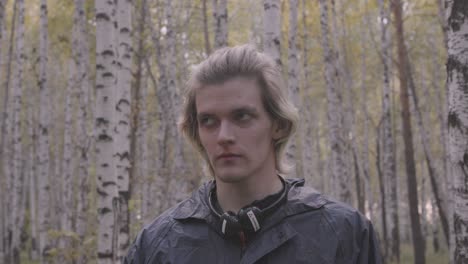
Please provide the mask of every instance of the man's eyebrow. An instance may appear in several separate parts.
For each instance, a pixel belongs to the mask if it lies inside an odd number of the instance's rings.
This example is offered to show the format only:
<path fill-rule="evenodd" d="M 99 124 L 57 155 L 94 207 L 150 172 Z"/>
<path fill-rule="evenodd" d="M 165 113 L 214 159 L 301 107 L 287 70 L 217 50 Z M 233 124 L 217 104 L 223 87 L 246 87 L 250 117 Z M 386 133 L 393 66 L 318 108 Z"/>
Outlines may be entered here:
<path fill-rule="evenodd" d="M 257 113 L 257 108 L 249 106 L 242 106 L 237 108 L 236 108 L 231 111 L 231 112 L 236 113 L 240 112 Z"/>
<path fill-rule="evenodd" d="M 200 118 L 208 116 L 212 116 L 212 114 L 205 112 L 200 112 L 195 116 L 198 118 Z"/>

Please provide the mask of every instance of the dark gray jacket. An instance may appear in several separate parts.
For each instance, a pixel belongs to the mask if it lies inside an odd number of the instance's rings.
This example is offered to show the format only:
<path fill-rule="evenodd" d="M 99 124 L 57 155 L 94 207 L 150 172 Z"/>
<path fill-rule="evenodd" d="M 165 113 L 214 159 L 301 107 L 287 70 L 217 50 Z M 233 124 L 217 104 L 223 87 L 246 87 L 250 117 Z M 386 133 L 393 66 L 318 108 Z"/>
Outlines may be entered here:
<path fill-rule="evenodd" d="M 289 189 L 287 201 L 283 204 L 262 223 L 262 227 L 248 242 L 244 250 L 237 240 L 223 238 L 217 224 L 219 220 L 212 214 L 208 205 L 208 194 L 213 185 L 213 181 L 204 185 L 188 199 L 162 214 L 156 220 L 141 231 L 134 242 L 124 263 L 131 264 L 149 264 L 222 263 L 250 264 L 257 263 L 281 264 L 290 263 L 312 263 L 317 264 L 348 263 L 381 263 L 381 257 L 372 224 L 356 210 L 346 205 L 329 199 L 310 188 L 304 186 L 304 180 L 286 179 Z"/>

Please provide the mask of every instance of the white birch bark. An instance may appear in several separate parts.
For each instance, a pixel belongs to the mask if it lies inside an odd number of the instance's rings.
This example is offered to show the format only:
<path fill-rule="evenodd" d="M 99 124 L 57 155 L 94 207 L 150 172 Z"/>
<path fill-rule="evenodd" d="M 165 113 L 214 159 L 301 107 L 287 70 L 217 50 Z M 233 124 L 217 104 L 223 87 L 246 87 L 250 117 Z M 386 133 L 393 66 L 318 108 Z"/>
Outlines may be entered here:
<path fill-rule="evenodd" d="M 467 37 L 468 31 L 468 6 L 465 1 L 459 0 L 446 0 L 446 8 L 448 16 L 448 50 L 447 73 L 447 85 L 449 93 L 448 123 L 449 133 L 449 144 L 448 148 L 450 155 L 450 164 L 452 175 L 452 185 L 451 192 L 453 196 L 453 218 L 454 234 L 453 259 L 455 263 L 468 263 L 468 206 L 468 184 L 468 113 L 466 110 L 468 103 L 468 94 L 467 89 L 468 77 L 466 73 L 468 69 L 468 41 Z"/>
<path fill-rule="evenodd" d="M 394 140 L 392 128 L 391 103 L 391 92 L 389 84 L 390 80 L 390 72 L 389 65 L 390 57 L 389 53 L 390 45 L 387 29 L 388 15 L 385 9 L 383 0 L 379 0 L 381 36 L 381 48 L 383 71 L 382 116 L 382 168 L 383 178 L 385 182 L 386 193 L 386 197 L 385 201 L 387 214 L 387 231 L 389 242 L 389 255 L 391 260 L 399 259 L 399 235 L 398 212 L 398 192 L 396 175 L 394 147 Z"/>
<path fill-rule="evenodd" d="M 303 37 L 302 41 L 303 47 L 302 55 L 303 59 L 304 89 L 305 98 L 302 104 L 302 108 L 305 114 L 306 119 L 303 125 L 303 139 L 304 145 L 301 153 L 303 178 L 311 180 L 308 182 L 315 188 L 323 192 L 323 186 L 319 184 L 320 181 L 323 177 L 318 169 L 320 161 L 319 152 L 314 152 L 314 144 L 316 144 L 318 140 L 315 133 L 317 131 L 317 127 L 315 126 L 317 117 L 316 113 L 312 109 L 312 98 L 308 95 L 311 91 L 310 82 L 310 69 L 308 61 L 309 47 L 309 39 L 307 23 L 307 17 L 308 17 L 306 5 L 306 0 L 302 0 L 302 10 L 301 17 L 303 25 Z"/>
<path fill-rule="evenodd" d="M 99 264 L 113 264 L 117 256 L 118 234 L 118 191 L 114 153 L 115 140 L 113 131 L 115 127 L 114 117 L 115 113 L 115 98 L 113 91 L 117 83 L 116 73 L 113 64 L 116 60 L 115 31 L 115 17 L 116 7 L 113 1 L 99 0 L 95 2 L 96 14 L 96 114 L 95 118 L 96 140 L 96 168 L 98 203 L 98 224 L 97 255 Z"/>
<path fill-rule="evenodd" d="M 215 32 L 214 49 L 218 49 L 222 47 L 227 46 L 228 36 L 228 19 L 227 0 L 213 0 L 213 10 L 214 26 Z"/>
<path fill-rule="evenodd" d="M 73 216 L 72 212 L 73 206 L 73 183 L 74 159 L 74 148 L 72 140 L 73 134 L 72 129 L 72 111 L 74 111 L 72 102 L 77 84 L 76 69 L 78 68 L 76 55 L 78 46 L 77 45 L 78 39 L 76 35 L 76 29 L 74 25 L 72 40 L 72 56 L 69 60 L 68 77 L 67 87 L 65 93 L 65 98 L 64 119 L 62 161 L 61 170 L 62 184 L 62 195 L 59 211 L 62 236 L 59 241 L 59 246 L 62 251 L 60 252 L 64 253 L 66 248 L 70 248 L 70 238 L 67 234 L 72 233 L 72 222 Z M 65 261 L 63 254 L 59 257 L 60 263 Z M 74 24 L 76 24 L 76 13 L 75 18 Z"/>
<path fill-rule="evenodd" d="M 130 0 L 118 0 L 117 9 L 118 39 L 118 48 L 117 88 L 115 106 L 117 119 L 115 124 L 114 135 L 115 144 L 114 155 L 114 161 L 116 168 L 120 210 L 119 215 L 119 229 L 118 242 L 119 246 L 118 259 L 122 260 L 127 254 L 129 243 L 129 215 L 128 206 L 130 191 L 130 179 L 129 175 L 130 169 L 130 134 L 131 112 L 132 53 L 132 41 L 131 37 L 132 31 L 131 18 L 132 6 Z"/>
<path fill-rule="evenodd" d="M 137 150 L 138 156 L 137 160 L 138 164 L 138 177 L 140 181 L 141 191 L 141 201 L 142 201 L 140 217 L 144 221 L 154 216 L 151 211 L 152 210 L 151 201 L 151 191 L 153 183 L 153 176 L 149 169 L 149 164 L 148 147 L 149 141 L 147 135 L 148 125 L 147 106 L 147 90 L 148 86 L 147 79 L 147 75 L 142 67 L 142 78 L 139 89 L 139 100 L 138 98 L 139 106 L 139 110 L 137 134 L 137 139 L 138 145 Z"/>
<path fill-rule="evenodd" d="M 1 133 L 0 142 L 0 154 L 2 154 L 5 141 L 5 132 L 7 115 L 8 99 L 8 89 L 6 86 L 3 96 L 3 112 L 0 116 Z M 7 0 L 0 0 L 0 65 L 3 65 L 4 54 L 2 49 L 4 40 L 3 41 L 3 36 L 5 25 L 4 20 L 5 22 L 5 16 L 6 12 L 5 11 Z M 0 260 L 3 259 L 4 254 L 3 239 L 0 239 Z M 3 232 L 0 234 L 4 234 Z"/>
<path fill-rule="evenodd" d="M 41 0 L 41 9 L 39 51 L 39 110 L 39 131 L 38 135 L 39 139 L 38 152 L 38 171 L 37 186 L 38 208 L 42 209 L 38 211 L 38 231 L 39 239 L 38 243 L 39 249 L 39 255 L 42 263 L 46 262 L 44 258 L 49 245 L 49 241 L 47 232 L 49 228 L 50 203 L 49 184 L 49 176 L 51 171 L 50 166 L 49 140 L 50 126 L 50 114 L 51 114 L 49 90 L 47 83 L 48 46 L 48 25 L 47 10 L 48 8 L 46 0 Z"/>
<path fill-rule="evenodd" d="M 21 118 L 22 101 L 23 77 L 23 68 L 25 59 L 24 48 L 24 23 L 25 15 L 24 0 L 17 0 L 16 2 L 18 13 L 16 29 L 15 28 L 16 34 L 15 68 L 12 85 L 13 113 L 12 122 L 13 120 L 12 141 L 13 146 L 12 165 L 13 165 L 11 173 L 13 181 L 13 188 L 11 197 L 12 201 L 11 220 L 12 227 L 10 255 L 12 258 L 12 263 L 19 263 L 20 245 L 20 235 L 22 227 L 21 215 L 23 215 L 22 190 L 23 192 L 24 178 L 22 172 L 22 148 L 21 129 L 22 125 Z"/>
<path fill-rule="evenodd" d="M 281 0 L 264 0 L 264 32 L 263 45 L 264 52 L 268 55 L 280 66 L 282 65 L 281 56 Z"/>
<path fill-rule="evenodd" d="M 1 209 L 0 216 L 0 264 L 3 264 L 5 259 L 5 248 L 4 237 L 6 233 L 6 216 L 5 214 L 6 210 L 5 206 L 6 194 L 6 188 L 4 187 L 6 184 L 6 177 L 2 177 L 0 180 L 0 211 Z M 7 98 L 6 94 L 7 92 L 7 87 L 3 95 L 4 97 L 3 105 L 4 111 L 0 116 L 1 134 L 0 141 L 0 155 L 2 156 L 4 144 L 5 136 L 5 130 L 4 130 L 6 119 L 5 114 L 6 116 Z M 4 28 L 5 14 L 6 0 L 0 0 L 0 43 L 3 43 L 3 34 Z M 4 64 L 3 63 L 3 53 L 1 48 L 0 49 L 0 65 Z M 8 174 L 4 174 L 4 176 L 8 176 Z M 0 47 L 4 45 L 0 44 Z M 3 161 L 6 159 L 0 159 Z"/>
<path fill-rule="evenodd" d="M 334 192 L 340 200 L 351 205 L 351 193 L 348 186 L 348 179 L 346 179 L 344 169 L 345 171 L 344 148 L 340 130 L 342 122 L 342 117 L 339 107 L 340 103 L 338 87 L 335 77 L 339 74 L 335 66 L 336 62 L 333 51 L 330 46 L 329 40 L 328 21 L 328 12 L 327 1 L 323 0 L 320 0 L 320 19 L 322 35 L 322 44 L 325 69 L 325 79 L 327 90 L 328 118 L 328 130 L 331 153 L 330 161 L 332 178 L 335 183 L 336 187 Z"/>
<path fill-rule="evenodd" d="M 296 107 L 300 108 L 299 76 L 299 67 L 298 52 L 296 38 L 297 34 L 298 4 L 298 0 L 289 0 L 289 28 L 288 35 L 289 33 L 288 44 L 288 87 L 289 95 L 293 102 Z M 298 131 L 298 135 L 292 138 L 289 144 L 286 154 L 287 158 L 291 164 L 297 161 L 297 157 L 298 149 L 297 144 L 298 140 L 303 141 L 304 133 L 303 129 L 304 129 L 303 125 L 299 123 Z M 307 161 L 301 159 L 300 164 L 296 164 L 296 175 L 303 176 L 302 168 L 302 164 Z"/>
<path fill-rule="evenodd" d="M 82 242 L 84 240 L 87 229 L 88 200 L 88 195 L 90 190 L 88 169 L 89 165 L 90 140 L 88 130 L 88 107 L 89 101 L 88 99 L 90 86 L 89 75 L 89 52 L 86 27 L 87 23 L 86 13 L 84 5 L 84 0 L 75 0 L 75 8 L 78 13 L 78 17 L 77 26 L 79 38 L 79 58 L 76 59 L 80 62 L 77 70 L 78 82 L 79 86 L 77 88 L 79 108 L 78 112 L 77 125 L 79 131 L 78 140 L 78 155 L 79 159 L 78 172 L 78 195 L 76 211 L 76 231 Z M 78 260 L 79 263 L 87 263 L 83 253 Z"/>
<path fill-rule="evenodd" d="M 263 17 L 258 15 L 256 15 L 252 17 L 251 22 L 249 38 L 249 43 L 256 47 L 263 47 Z M 249 1 L 249 7 L 248 7 L 251 11 L 252 13 L 257 14 L 263 11 L 263 3 L 260 1 Z"/>
<path fill-rule="evenodd" d="M 28 117 L 28 132 L 30 141 L 26 159 L 27 167 L 26 173 L 27 173 L 28 186 L 28 190 L 23 191 L 28 194 L 29 214 L 30 215 L 29 222 L 31 233 L 31 243 L 30 256 L 32 260 L 38 260 L 37 235 L 37 221 L 36 200 L 37 202 L 36 185 L 37 181 L 36 176 L 38 171 L 37 156 L 37 135 L 34 99 L 33 101 L 34 96 L 31 96 L 29 100 Z M 32 95 L 35 92 L 30 91 Z"/>
<path fill-rule="evenodd" d="M 369 114 L 367 106 L 368 99 L 367 94 L 367 84 L 366 86 L 367 70 L 366 58 L 367 50 L 367 37 L 365 29 L 367 19 L 364 15 L 361 24 L 361 44 L 362 48 L 361 59 L 362 63 L 361 70 L 361 100 L 361 109 L 364 116 L 364 127 L 363 144 L 361 153 L 362 161 L 362 170 L 364 182 L 364 186 L 367 199 L 366 200 L 366 213 L 369 219 L 373 220 L 373 206 L 374 202 L 373 193 L 371 187 L 369 161 Z"/>
<path fill-rule="evenodd" d="M 11 70 L 13 41 L 16 13 L 16 8 L 13 9 L 11 28 L 7 65 L 6 67 L 4 81 L 1 86 L 5 87 L 3 97 L 3 106 L 0 148 L 0 156 L 2 167 L 3 176 L 2 188 L 0 196 L 2 209 L 4 210 L 2 213 L 0 240 L 0 261 L 9 262 L 10 245 L 8 235 L 11 229 L 10 218 L 6 212 L 11 212 L 11 203 L 10 199 L 6 199 L 6 197 L 10 197 L 10 193 L 12 189 L 12 185 L 11 170 L 12 166 L 11 161 L 11 143 L 10 136 L 11 138 L 12 117 L 7 113 L 12 113 L 12 107 L 9 82 Z M 4 9 L 6 5 L 5 0 L 2 0 L 3 13 L 2 18 L 4 15 Z M 0 53 L 0 58 L 3 62 L 3 53 Z M 1 29 L 3 34 L 3 23 Z"/>

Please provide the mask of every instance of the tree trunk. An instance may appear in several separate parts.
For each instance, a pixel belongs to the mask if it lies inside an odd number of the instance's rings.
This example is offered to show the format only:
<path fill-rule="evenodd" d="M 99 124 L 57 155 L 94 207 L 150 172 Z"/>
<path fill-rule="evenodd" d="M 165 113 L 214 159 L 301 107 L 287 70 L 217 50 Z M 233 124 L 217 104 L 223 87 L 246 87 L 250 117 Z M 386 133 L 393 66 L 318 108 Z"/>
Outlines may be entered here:
<path fill-rule="evenodd" d="M 62 253 L 59 257 L 59 262 L 66 262 L 64 254 L 66 249 L 71 247 L 71 242 L 70 237 L 66 235 L 73 232 L 72 222 L 74 217 L 73 214 L 74 202 L 73 196 L 74 190 L 73 186 L 74 158 L 73 132 L 72 113 L 74 110 L 73 99 L 75 95 L 75 87 L 79 87 L 78 83 L 77 70 L 79 67 L 78 48 L 79 50 L 78 42 L 79 42 L 77 26 L 78 10 L 75 9 L 73 30 L 72 31 L 72 56 L 69 60 L 68 79 L 67 87 L 65 93 L 64 123 L 63 136 L 63 152 L 61 169 L 62 185 L 62 194 L 59 212 L 60 218 L 60 223 L 62 234 L 59 241 L 59 246 Z"/>
<path fill-rule="evenodd" d="M 132 157 L 130 155 L 131 96 L 132 68 L 132 38 L 131 40 L 132 30 L 131 20 L 132 6 L 130 0 L 118 0 L 117 9 L 118 38 L 117 51 L 117 88 L 115 105 L 116 115 L 116 120 L 114 132 L 115 147 L 114 148 L 114 161 L 116 168 L 120 210 L 119 211 L 119 226 L 118 243 L 119 248 L 117 254 L 118 260 L 123 260 L 127 253 L 129 245 L 129 210 L 128 205 L 130 198 L 130 179 L 129 175 Z"/>
<path fill-rule="evenodd" d="M 309 46 L 309 41 L 310 41 L 308 33 L 307 20 L 308 15 L 306 12 L 306 6 L 307 0 L 302 0 L 302 12 L 301 17 L 303 25 L 302 48 L 303 46 L 302 57 L 303 57 L 304 91 L 305 98 L 302 105 L 303 112 L 305 113 L 305 121 L 302 125 L 303 134 L 302 163 L 302 174 L 305 179 L 309 179 L 314 188 L 323 191 L 323 186 L 322 182 L 323 178 L 320 169 L 321 156 L 319 143 L 318 130 L 317 122 L 318 116 L 312 109 L 313 102 L 312 101 L 312 97 L 309 95 L 312 89 L 310 83 L 310 67 L 308 62 Z"/>
<path fill-rule="evenodd" d="M 22 172 L 22 140 L 21 133 L 22 123 L 21 118 L 22 100 L 23 78 L 23 68 L 25 59 L 24 48 L 24 23 L 25 15 L 24 0 L 17 0 L 16 2 L 18 13 L 18 19 L 16 27 L 16 32 L 15 73 L 13 77 L 12 87 L 13 97 L 13 126 L 12 135 L 13 139 L 12 172 L 11 170 L 13 180 L 11 220 L 12 228 L 12 238 L 11 242 L 10 255 L 12 258 L 12 263 L 19 263 L 20 245 L 20 236 L 23 225 L 22 218 L 24 211 L 22 200 L 22 194 L 24 182 L 24 176 Z"/>
<path fill-rule="evenodd" d="M 263 41 L 264 45 L 264 52 L 268 55 L 280 66 L 282 65 L 281 56 L 281 0 L 264 0 L 264 37 Z"/>
<path fill-rule="evenodd" d="M 288 36 L 289 34 L 288 43 L 288 87 L 289 95 L 296 107 L 300 109 L 299 74 L 299 67 L 298 52 L 296 38 L 297 34 L 298 0 L 289 0 L 289 27 Z M 303 125 L 299 124 L 297 136 L 292 138 L 288 146 L 286 154 L 288 161 L 292 163 L 295 162 L 300 164 L 296 164 L 296 175 L 305 175 L 302 171 L 302 164 L 307 161 L 298 159 L 297 140 L 303 141 L 304 129 Z"/>
<path fill-rule="evenodd" d="M 7 191 L 5 187 L 0 187 L 0 211 L 1 209 L 0 216 L 0 264 L 3 264 L 5 260 L 5 244 L 4 238 L 6 230 L 5 225 L 6 220 L 5 209 L 6 191 Z M 4 100 L 3 102 L 4 110 L 3 114 L 0 115 L 1 134 L 0 141 L 0 156 L 3 156 L 3 151 L 5 131 L 4 129 L 6 120 L 6 116 L 7 98 L 8 89 L 5 89 Z M 0 47 L 4 46 L 1 43 L 3 43 L 3 33 L 5 17 L 5 8 L 7 3 L 6 0 L 0 0 L 0 46 Z M 3 65 L 3 54 L 1 47 L 0 49 L 0 65 Z M 1 186 L 5 186 L 5 176 L 0 181 Z M 0 158 L 0 164 L 2 164 L 3 159 Z"/>
<path fill-rule="evenodd" d="M 42 263 L 46 262 L 45 258 L 49 249 L 49 242 L 48 235 L 50 211 L 49 176 L 51 172 L 50 165 L 49 139 L 50 125 L 50 113 L 51 115 L 49 89 L 47 82 L 48 48 L 48 23 L 47 12 L 48 8 L 47 4 L 47 0 L 42 0 L 41 3 L 40 38 L 39 59 L 39 96 L 40 103 L 39 109 L 39 138 L 38 155 L 39 171 L 37 180 L 38 186 L 38 207 L 42 209 L 38 211 L 39 255 Z"/>
<path fill-rule="evenodd" d="M 146 130 L 146 119 L 141 119 L 142 112 L 144 112 L 144 118 L 146 118 L 146 92 L 143 98 L 142 93 L 142 89 L 146 89 L 146 82 L 143 81 L 145 77 L 143 73 L 144 69 L 144 60 L 147 55 L 145 49 L 144 43 L 145 39 L 146 14 L 147 0 L 141 0 L 139 8 L 139 13 L 135 20 L 138 21 L 137 49 L 135 54 L 136 60 L 135 84 L 134 85 L 135 89 L 132 90 L 132 98 L 134 98 L 132 105 L 132 110 L 131 143 L 130 147 L 131 155 L 133 158 L 130 172 L 130 176 L 132 180 L 131 193 L 132 199 L 140 200 L 140 206 L 138 210 L 133 210 L 131 219 L 136 221 L 141 226 L 143 217 L 142 216 L 147 209 L 143 202 L 145 198 L 144 187 L 150 183 L 145 180 L 148 174 L 147 169 L 147 160 L 143 160 L 143 155 L 146 155 L 147 151 Z"/>
<path fill-rule="evenodd" d="M 101 0 L 95 2 L 96 14 L 96 114 L 96 164 L 98 215 L 98 224 L 97 255 L 99 264 L 113 264 L 117 257 L 118 246 L 118 231 L 119 227 L 117 218 L 119 214 L 119 203 L 116 166 L 114 156 L 115 152 L 114 147 L 116 143 L 113 131 L 115 128 L 115 98 L 113 94 L 117 80 L 116 73 L 113 64 L 117 59 L 115 41 L 116 28 L 114 27 L 116 7 L 113 1 L 107 1 Z"/>
<path fill-rule="evenodd" d="M 447 84 L 449 95 L 448 124 L 449 132 L 449 142 L 450 164 L 452 175 L 452 186 L 451 190 L 454 202 L 453 207 L 454 242 L 453 249 L 453 258 L 455 263 L 468 263 L 468 214 L 466 206 L 468 203 L 468 113 L 465 109 L 468 104 L 468 64 L 466 32 L 468 31 L 468 5 L 466 1 L 460 0 L 447 0 L 446 5 L 448 17 L 448 51 L 447 72 Z"/>
<path fill-rule="evenodd" d="M 413 243 L 413 247 L 415 263 L 420 264 L 425 263 L 425 257 L 423 239 L 421 232 L 420 217 L 418 210 L 418 194 L 416 176 L 416 169 L 414 159 L 413 141 L 409 102 L 409 89 L 408 85 L 412 82 L 411 78 L 411 69 L 409 63 L 408 54 L 404 40 L 402 5 L 400 0 L 395 0 L 392 2 L 392 6 L 394 17 L 394 24 L 396 31 L 398 54 L 398 71 L 400 83 L 400 90 L 401 112 L 403 132 L 403 136 L 405 153 L 405 161 L 406 169 L 409 204 L 411 223 L 411 228 Z"/>
<path fill-rule="evenodd" d="M 77 127 L 79 132 L 77 141 L 78 161 L 78 197 L 76 205 L 76 232 L 80 240 L 80 252 L 86 252 L 84 245 L 85 236 L 87 231 L 87 218 L 89 206 L 88 195 L 90 190 L 89 175 L 88 170 L 89 164 L 89 160 L 88 156 L 91 150 L 90 141 L 88 134 L 88 99 L 90 86 L 89 75 L 89 51 L 87 37 L 87 24 L 86 13 L 84 4 L 84 0 L 75 0 L 75 8 L 78 16 L 77 27 L 79 38 L 78 48 L 79 50 L 79 57 L 77 59 L 79 66 L 77 70 L 78 85 L 77 90 L 77 100 L 79 105 L 78 110 Z M 83 264 L 87 262 L 89 254 L 80 254 L 78 258 L 78 264 Z"/>
<path fill-rule="evenodd" d="M 339 74 L 336 67 L 336 63 L 333 51 L 330 46 L 329 42 L 328 25 L 328 15 L 327 0 L 320 0 L 320 19 L 322 35 L 322 42 L 325 70 L 325 80 L 327 92 L 329 141 L 331 152 L 331 169 L 333 182 L 335 181 L 337 188 L 333 188 L 340 201 L 351 204 L 351 193 L 348 187 L 348 183 L 349 179 L 347 179 L 344 172 L 345 168 L 344 151 L 343 141 L 341 135 L 342 114 L 339 107 L 341 103 L 340 101 L 338 87 L 335 77 Z"/>
<path fill-rule="evenodd" d="M 362 19 L 361 26 L 361 42 L 362 48 L 361 59 L 362 63 L 361 70 L 361 109 L 364 116 L 364 125 L 363 144 L 361 153 L 362 161 L 362 170 L 364 182 L 364 187 L 367 198 L 366 201 L 366 212 L 368 215 L 369 219 L 374 220 L 374 216 L 373 209 L 374 202 L 373 193 L 371 189 L 371 185 L 369 163 L 369 114 L 367 106 L 368 101 L 366 80 L 367 74 L 366 56 L 367 52 L 367 41 L 368 41 L 365 29 L 367 18 L 365 14 Z"/>
<path fill-rule="evenodd" d="M 0 160 L 2 158 L 3 174 L 6 179 L 5 191 L 7 196 L 11 197 L 12 186 L 13 180 L 11 176 L 12 165 L 11 132 L 13 125 L 13 117 L 8 115 L 8 113 L 13 113 L 13 105 L 10 94 L 10 81 L 13 58 L 13 47 L 15 32 L 17 11 L 16 4 L 13 4 L 13 13 L 11 21 L 11 26 L 9 42 L 8 58 L 6 72 L 4 87 L 5 87 L 5 93 L 3 103 L 2 135 L 0 145 Z M 5 232 L 1 235 L 4 242 L 3 251 L 5 255 L 4 259 L 6 263 L 12 262 L 10 252 L 11 245 L 10 240 L 12 226 L 11 223 L 11 219 L 9 215 L 5 215 L 4 222 L 4 226 Z M 10 199 L 2 199 L 6 211 L 11 212 L 12 205 Z"/>
<path fill-rule="evenodd" d="M 227 0 L 213 0 L 213 8 L 214 26 L 215 34 L 214 49 L 218 49 L 222 47 L 227 46 L 228 36 L 228 19 Z M 204 1 L 204 10 L 206 5 L 205 0 Z M 208 44 L 209 46 L 209 41 Z"/>
<path fill-rule="evenodd" d="M 153 47 L 156 55 L 155 59 L 158 65 L 159 71 L 159 78 L 156 82 L 156 77 L 152 74 L 150 65 L 147 60 L 146 62 L 148 74 L 150 75 L 155 91 L 157 102 L 155 113 L 157 126 L 156 139 L 156 147 L 158 154 L 153 169 L 158 173 L 155 177 L 155 184 L 153 185 L 155 197 L 150 201 L 154 201 L 153 207 L 156 215 L 166 209 L 170 201 L 167 201 L 168 188 L 169 176 L 169 155 L 167 137 L 168 139 L 168 129 L 167 118 L 164 117 L 164 109 L 171 109 L 170 100 L 167 88 L 167 75 L 166 66 L 163 60 L 162 53 L 163 48 L 160 42 L 160 37 L 157 32 L 153 27 L 150 27 Z"/>
<path fill-rule="evenodd" d="M 207 56 L 211 53 L 211 49 L 209 33 L 208 22 L 208 18 L 207 3 L 206 5 L 207 0 L 202 0 L 202 10 L 203 24 L 204 42 L 205 48 L 205 52 Z"/>
<path fill-rule="evenodd" d="M 386 183 L 382 169 L 382 162 L 383 160 L 381 147 L 383 144 L 384 139 L 382 137 L 383 132 L 382 123 L 384 118 L 383 115 L 377 127 L 377 135 L 375 144 L 376 146 L 376 163 L 377 173 L 379 177 L 379 184 L 381 207 L 382 231 L 382 236 L 379 240 L 383 242 L 383 249 L 382 256 L 383 254 L 383 259 L 387 259 L 389 246 L 388 234 L 387 221 L 387 210 L 386 206 L 387 206 Z"/>
<path fill-rule="evenodd" d="M 388 256 L 390 260 L 400 261 L 399 236 L 398 199 L 398 190 L 396 169 L 395 164 L 394 141 L 391 108 L 392 104 L 391 100 L 390 77 L 390 70 L 389 63 L 391 59 L 389 52 L 391 49 L 390 44 L 390 40 L 388 36 L 388 28 L 386 24 L 388 20 L 388 14 L 386 11 L 383 0 L 379 0 L 381 36 L 381 49 L 383 69 L 383 78 L 382 109 L 383 115 L 382 124 L 383 142 L 382 146 L 383 160 L 383 178 L 386 184 L 387 195 L 385 203 L 386 205 L 388 221 L 387 222 L 388 231 L 387 232 L 389 241 Z"/>
<path fill-rule="evenodd" d="M 1 123 L 1 129 L 0 146 L 0 154 L 3 154 L 3 148 L 4 144 L 5 136 L 7 113 L 8 91 L 9 91 L 7 87 L 5 87 L 5 93 L 3 96 L 3 112 L 0 117 Z M 3 53 L 1 48 L 4 41 L 3 40 L 3 35 L 5 24 L 4 25 L 5 17 L 5 13 L 6 15 L 5 9 L 7 4 L 7 0 L 0 0 L 0 65 L 3 65 Z M 4 258 L 3 257 L 4 252 L 3 235 L 2 238 L 0 242 L 0 259 Z"/>
<path fill-rule="evenodd" d="M 36 113 L 33 98 L 36 96 L 31 96 L 29 100 L 28 117 L 28 131 L 30 140 L 29 143 L 29 147 L 26 158 L 27 168 L 26 172 L 28 177 L 28 185 L 29 189 L 24 193 L 28 193 L 29 197 L 29 216 L 30 214 L 29 222 L 31 234 L 30 236 L 31 240 L 31 247 L 29 253 L 30 258 L 37 261 L 38 257 L 37 236 L 37 208 L 36 204 L 37 198 L 36 191 L 37 181 L 36 177 L 38 171 L 37 156 L 37 134 L 35 113 Z M 32 92 L 30 89 L 30 93 L 35 95 L 33 90 Z"/>

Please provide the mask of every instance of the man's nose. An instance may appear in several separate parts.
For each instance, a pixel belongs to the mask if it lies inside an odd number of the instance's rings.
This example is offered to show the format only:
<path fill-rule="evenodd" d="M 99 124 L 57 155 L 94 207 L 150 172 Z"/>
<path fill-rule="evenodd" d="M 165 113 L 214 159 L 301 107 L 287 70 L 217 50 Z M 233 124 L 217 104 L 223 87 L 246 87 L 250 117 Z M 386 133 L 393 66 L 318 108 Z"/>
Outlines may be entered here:
<path fill-rule="evenodd" d="M 218 136 L 218 144 L 222 144 L 221 145 L 233 143 L 235 141 L 235 137 L 234 132 L 232 125 L 229 121 L 226 121 L 222 120 L 220 126 L 219 125 Z"/>

